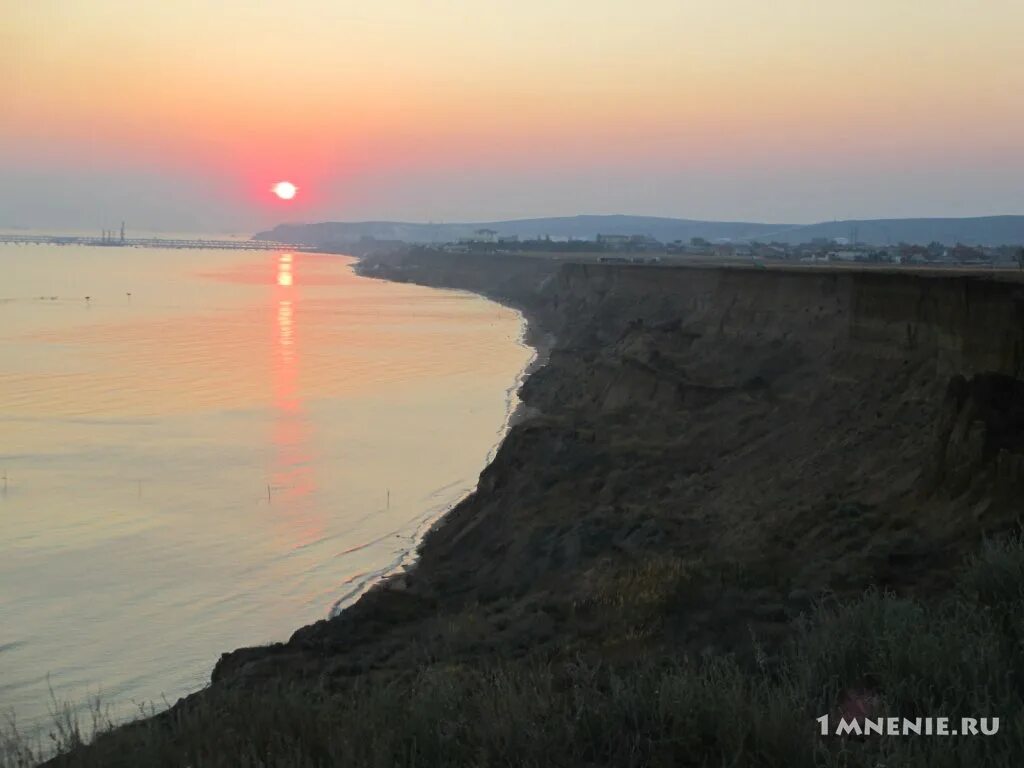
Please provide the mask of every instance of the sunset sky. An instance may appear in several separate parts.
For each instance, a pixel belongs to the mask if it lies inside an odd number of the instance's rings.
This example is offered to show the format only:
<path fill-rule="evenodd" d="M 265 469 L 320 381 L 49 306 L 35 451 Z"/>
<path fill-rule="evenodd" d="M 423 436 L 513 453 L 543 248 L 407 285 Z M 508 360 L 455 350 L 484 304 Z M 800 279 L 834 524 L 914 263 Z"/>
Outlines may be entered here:
<path fill-rule="evenodd" d="M 379 0 L 373 3 L 332 0 L 32 0 L 0 0 L 4 21 L 0 29 L 0 226 L 95 229 L 118 225 L 196 231 L 247 231 L 285 221 L 385 219 L 455 221 L 585 213 L 633 213 L 700 218 L 803 222 L 834 218 L 1024 213 L 1024 3 L 1019 0 L 590 0 Z M 300 188 L 288 202 L 273 198 L 269 187 L 285 178 Z"/>

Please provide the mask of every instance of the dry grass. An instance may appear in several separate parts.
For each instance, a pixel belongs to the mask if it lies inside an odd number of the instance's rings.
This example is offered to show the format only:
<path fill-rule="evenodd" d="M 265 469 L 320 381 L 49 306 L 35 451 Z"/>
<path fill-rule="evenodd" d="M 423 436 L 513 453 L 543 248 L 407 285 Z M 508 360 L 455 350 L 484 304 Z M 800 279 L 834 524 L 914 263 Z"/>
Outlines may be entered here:
<path fill-rule="evenodd" d="M 990 545 L 967 563 L 957 590 L 942 601 L 926 603 L 871 591 L 850 604 L 818 607 L 799 627 L 776 663 L 754 652 L 757 663 L 745 667 L 729 655 L 692 659 L 673 654 L 613 666 L 593 659 L 460 665 L 433 662 L 412 675 L 383 682 L 367 675 L 334 695 L 308 689 L 209 691 L 191 704 L 124 729 L 112 730 L 99 701 L 91 709 L 92 723 L 80 725 L 69 707 L 55 707 L 51 733 L 33 741 L 9 724 L 0 737 L 0 767 L 33 766 L 50 749 L 59 755 L 54 764 L 65 766 L 466 766 L 894 766 L 1017 766 L 1024 747 L 1024 546 L 1018 538 Z M 861 691 L 875 703 L 878 716 L 999 716 L 1001 729 L 995 737 L 951 738 L 820 737 L 814 718 L 833 712 L 846 691 Z M 628 582 L 657 603 L 663 593 L 649 583 L 653 576 L 684 575 L 686 568 L 661 561 L 615 579 L 616 590 Z"/>

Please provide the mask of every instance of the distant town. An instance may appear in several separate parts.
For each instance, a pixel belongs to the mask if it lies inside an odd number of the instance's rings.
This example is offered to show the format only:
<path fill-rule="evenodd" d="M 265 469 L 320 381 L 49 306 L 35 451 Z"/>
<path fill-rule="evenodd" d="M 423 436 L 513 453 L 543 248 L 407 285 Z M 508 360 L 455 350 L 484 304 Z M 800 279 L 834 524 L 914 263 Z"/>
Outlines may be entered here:
<path fill-rule="evenodd" d="M 523 240 L 516 235 L 502 235 L 491 229 L 479 229 L 455 242 L 434 246 L 449 253 L 544 253 L 566 257 L 593 257 L 600 263 L 656 263 L 702 257 L 725 260 L 744 259 L 809 264 L 848 263 L 974 267 L 1005 267 L 1024 268 L 1024 248 L 1020 245 L 989 246 L 958 244 L 951 245 L 935 242 L 925 245 L 903 243 L 881 246 L 862 243 L 850 238 L 816 238 L 806 243 L 796 244 L 752 240 L 748 242 L 713 241 L 698 236 L 685 241 L 662 242 L 648 235 L 598 234 L 593 240 L 554 236 Z M 365 247 L 373 239 L 367 238 L 362 242 Z"/>

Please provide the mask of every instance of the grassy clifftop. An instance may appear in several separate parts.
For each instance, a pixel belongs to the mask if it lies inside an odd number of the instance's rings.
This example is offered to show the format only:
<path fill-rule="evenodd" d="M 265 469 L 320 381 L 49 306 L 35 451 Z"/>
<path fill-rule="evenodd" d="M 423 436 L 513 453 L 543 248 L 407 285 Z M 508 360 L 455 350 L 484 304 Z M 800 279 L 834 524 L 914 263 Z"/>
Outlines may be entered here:
<path fill-rule="evenodd" d="M 161 717 L 99 736 L 90 749 L 75 748 L 79 735 L 66 725 L 58 740 L 67 753 L 53 764 L 79 766 L 390 766 L 776 766 L 794 768 L 817 766 L 1017 766 L 1024 746 L 1024 663 L 1019 650 L 1024 634 L 1024 548 L 1017 538 L 987 546 L 959 570 L 957 587 L 940 600 L 921 601 L 873 592 L 841 606 L 822 604 L 799 620 L 774 662 L 759 653 L 749 665 L 722 654 L 689 657 L 679 651 L 607 662 L 594 655 L 513 661 L 492 657 L 465 664 L 426 660 L 405 675 L 382 679 L 366 674 L 339 686 L 309 686 L 280 678 L 261 686 L 215 687 Z M 930 738 L 834 735 L 838 717 L 950 717 L 953 729 L 961 726 L 960 716 L 999 718 L 998 732 L 991 736 Z M 25 744 L 0 744 L 0 765 L 33 765 Z M 830 716 L 830 735 L 821 735 L 817 717 Z"/>

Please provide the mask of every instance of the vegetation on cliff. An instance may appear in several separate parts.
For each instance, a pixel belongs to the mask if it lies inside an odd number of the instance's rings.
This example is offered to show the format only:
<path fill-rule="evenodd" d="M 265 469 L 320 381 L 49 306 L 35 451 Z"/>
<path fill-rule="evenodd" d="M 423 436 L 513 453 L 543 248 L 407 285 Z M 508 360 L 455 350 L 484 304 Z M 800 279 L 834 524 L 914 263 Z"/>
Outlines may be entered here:
<path fill-rule="evenodd" d="M 924 602 L 872 591 L 845 605 L 821 604 L 796 622 L 794 634 L 771 659 L 751 634 L 751 658 L 745 664 L 732 655 L 665 653 L 614 662 L 591 656 L 477 660 L 470 664 L 429 661 L 395 678 L 357 677 L 335 691 L 278 683 L 270 687 L 217 690 L 161 717 L 98 736 L 90 749 L 79 749 L 83 730 L 59 716 L 53 733 L 63 756 L 53 761 L 56 766 L 381 766 L 677 766 L 681 765 L 848 766 L 1016 766 L 1024 749 L 1024 547 L 1019 537 L 989 544 L 964 567 L 955 590 L 941 601 Z M 992 736 L 933 738 L 820 735 L 816 717 L 845 715 L 879 717 L 999 717 L 999 732 Z M 0 742 L 0 767 L 34 765 L 34 747 L 8 730 Z M 639 584 L 606 594 L 609 603 L 634 602 Z M 642 587 L 664 594 L 665 588 L 653 582 Z M 446 630 L 454 637 L 464 630 L 454 625 Z"/>

